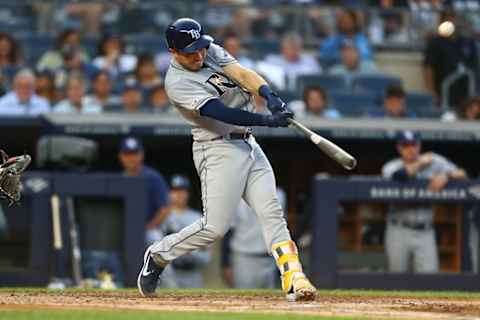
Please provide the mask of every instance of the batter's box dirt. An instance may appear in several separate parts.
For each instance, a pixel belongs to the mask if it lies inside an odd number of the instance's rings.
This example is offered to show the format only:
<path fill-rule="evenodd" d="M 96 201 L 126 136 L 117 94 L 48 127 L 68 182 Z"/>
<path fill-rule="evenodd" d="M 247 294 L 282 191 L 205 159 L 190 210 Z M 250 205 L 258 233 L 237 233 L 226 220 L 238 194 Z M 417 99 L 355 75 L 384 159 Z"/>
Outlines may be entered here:
<path fill-rule="evenodd" d="M 244 312 L 282 314 L 305 314 L 331 317 L 338 316 L 365 317 L 369 318 L 392 319 L 480 319 L 480 295 L 476 294 L 434 293 L 402 293 L 347 291 L 320 291 L 316 301 L 307 303 L 287 302 L 278 291 L 221 291 L 217 290 L 177 291 L 159 291 L 157 298 L 141 298 L 134 290 L 109 291 L 83 290 L 52 291 L 28 289 L 23 290 L 19 289 L 12 290 L 2 289 L 0 293 L 0 309 L 80 309 L 119 309 L 148 310 L 189 311 L 229 312 Z"/>

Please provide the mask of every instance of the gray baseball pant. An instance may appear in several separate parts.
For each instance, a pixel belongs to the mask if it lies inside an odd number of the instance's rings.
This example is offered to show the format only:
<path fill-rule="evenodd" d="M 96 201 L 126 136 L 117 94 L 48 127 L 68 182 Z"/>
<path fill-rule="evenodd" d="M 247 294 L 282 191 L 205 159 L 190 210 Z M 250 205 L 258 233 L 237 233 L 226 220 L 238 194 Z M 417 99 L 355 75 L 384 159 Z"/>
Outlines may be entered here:
<path fill-rule="evenodd" d="M 420 273 L 438 272 L 439 267 L 437 247 L 435 240 L 435 232 L 433 228 L 426 230 L 416 230 L 393 224 L 388 221 L 385 239 L 385 244 L 389 267 L 389 271 L 394 272 L 408 272 L 410 259 L 413 258 L 413 271 Z"/>
<path fill-rule="evenodd" d="M 291 240 L 281 205 L 277 197 L 275 178 L 271 165 L 261 148 L 252 136 L 247 140 L 228 140 L 222 139 L 205 142 L 193 142 L 193 158 L 201 183 L 203 208 L 204 214 L 202 218 L 178 232 L 167 236 L 153 245 L 151 252 L 156 260 L 168 262 L 190 251 L 205 247 L 224 236 L 230 226 L 236 210 L 242 197 L 256 213 L 262 226 L 264 236 L 268 250 L 276 243 Z"/>

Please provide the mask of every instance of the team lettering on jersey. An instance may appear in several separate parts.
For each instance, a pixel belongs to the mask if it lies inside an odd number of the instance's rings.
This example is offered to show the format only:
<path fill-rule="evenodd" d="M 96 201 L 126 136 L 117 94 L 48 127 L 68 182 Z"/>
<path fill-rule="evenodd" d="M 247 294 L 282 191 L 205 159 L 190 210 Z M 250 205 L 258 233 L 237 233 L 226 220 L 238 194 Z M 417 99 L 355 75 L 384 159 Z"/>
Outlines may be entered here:
<path fill-rule="evenodd" d="M 220 96 L 224 94 L 227 88 L 231 89 L 237 87 L 237 85 L 229 80 L 229 79 L 222 75 L 217 73 L 213 73 L 207 80 L 206 82 L 213 86 Z"/>

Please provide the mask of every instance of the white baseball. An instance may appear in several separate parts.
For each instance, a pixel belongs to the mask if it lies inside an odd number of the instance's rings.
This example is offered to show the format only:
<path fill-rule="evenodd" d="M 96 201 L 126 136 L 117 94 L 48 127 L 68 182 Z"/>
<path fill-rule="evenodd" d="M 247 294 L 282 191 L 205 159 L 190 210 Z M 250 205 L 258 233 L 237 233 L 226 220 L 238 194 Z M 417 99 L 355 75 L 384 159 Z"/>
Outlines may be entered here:
<path fill-rule="evenodd" d="M 454 33 L 455 29 L 455 25 L 450 21 L 445 21 L 438 26 L 438 32 L 440 36 L 444 37 L 448 37 L 452 35 Z"/>

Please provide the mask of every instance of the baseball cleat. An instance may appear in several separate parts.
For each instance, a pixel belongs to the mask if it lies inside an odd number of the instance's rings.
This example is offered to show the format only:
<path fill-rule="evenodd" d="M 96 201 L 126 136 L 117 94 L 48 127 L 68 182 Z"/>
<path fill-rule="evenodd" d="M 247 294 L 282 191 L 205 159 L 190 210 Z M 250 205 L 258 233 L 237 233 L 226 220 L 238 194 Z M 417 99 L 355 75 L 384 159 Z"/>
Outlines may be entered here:
<path fill-rule="evenodd" d="M 291 292 L 287 293 L 286 298 L 289 301 L 314 301 L 316 296 L 316 289 L 310 282 L 303 273 L 295 273 L 292 280 L 293 284 L 291 290 Z"/>
<path fill-rule="evenodd" d="M 152 245 L 146 249 L 144 256 L 144 262 L 141 270 L 138 275 L 137 282 L 137 286 L 140 293 L 143 297 L 150 297 L 155 296 L 155 292 L 160 276 L 164 269 L 155 263 L 152 257 L 151 251 Z"/>

